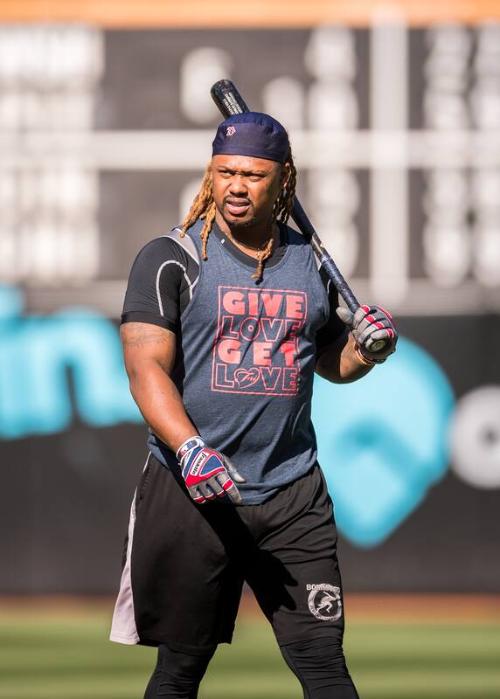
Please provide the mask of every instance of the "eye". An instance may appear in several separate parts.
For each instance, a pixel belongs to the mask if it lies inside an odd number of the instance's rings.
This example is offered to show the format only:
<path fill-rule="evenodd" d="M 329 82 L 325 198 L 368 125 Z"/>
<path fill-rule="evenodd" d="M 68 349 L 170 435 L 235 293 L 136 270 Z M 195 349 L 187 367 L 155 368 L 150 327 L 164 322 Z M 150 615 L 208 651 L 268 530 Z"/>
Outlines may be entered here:
<path fill-rule="evenodd" d="M 263 175 L 255 173 L 250 173 L 249 177 L 250 181 L 255 182 L 260 181 L 263 177 Z"/>

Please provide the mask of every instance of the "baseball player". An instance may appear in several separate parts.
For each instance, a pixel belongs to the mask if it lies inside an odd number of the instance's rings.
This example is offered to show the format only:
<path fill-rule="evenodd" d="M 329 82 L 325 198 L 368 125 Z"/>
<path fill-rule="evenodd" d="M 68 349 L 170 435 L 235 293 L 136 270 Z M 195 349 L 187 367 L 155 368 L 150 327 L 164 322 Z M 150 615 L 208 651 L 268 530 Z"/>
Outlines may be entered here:
<path fill-rule="evenodd" d="M 282 654 L 309 699 L 355 699 L 358 695 L 347 669 L 342 648 L 344 619 L 341 582 L 336 552 L 337 538 L 331 502 L 317 458 L 316 441 L 310 415 L 314 371 L 335 383 L 358 380 L 395 350 L 397 335 L 390 314 L 377 306 L 362 306 L 354 315 L 338 305 L 337 294 L 306 240 L 286 224 L 294 197 L 296 174 L 287 133 L 280 123 L 265 114 L 251 112 L 231 117 L 219 125 L 213 144 L 213 156 L 190 210 L 179 228 L 146 244 L 133 263 L 124 304 L 121 333 L 131 392 L 149 426 L 149 452 L 132 504 L 121 582 L 112 623 L 111 640 L 158 647 L 158 659 L 144 699 L 196 699 L 201 680 L 218 643 L 230 643 L 244 580 L 248 583 L 273 629 Z M 377 340 L 385 340 L 383 351 L 372 351 Z"/>

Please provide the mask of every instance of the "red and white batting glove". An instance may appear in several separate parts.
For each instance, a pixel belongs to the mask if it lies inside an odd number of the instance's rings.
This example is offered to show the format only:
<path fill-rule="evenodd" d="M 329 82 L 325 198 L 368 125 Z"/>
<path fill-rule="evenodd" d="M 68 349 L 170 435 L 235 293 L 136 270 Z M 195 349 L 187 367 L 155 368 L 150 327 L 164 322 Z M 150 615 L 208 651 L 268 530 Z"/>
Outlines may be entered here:
<path fill-rule="evenodd" d="M 200 436 L 194 436 L 183 443 L 179 448 L 176 454 L 186 486 L 191 497 L 195 502 L 201 504 L 219 497 L 227 495 L 234 504 L 239 504 L 243 500 L 234 482 L 244 484 L 245 480 L 227 458 L 219 452 L 207 446 Z"/>
<path fill-rule="evenodd" d="M 336 312 L 339 317 L 350 329 L 356 343 L 356 348 L 361 360 L 367 360 L 363 363 L 382 363 L 395 351 L 398 338 L 398 334 L 392 319 L 392 315 L 380 306 L 361 305 L 354 314 L 349 309 L 342 307 L 337 308 Z"/>

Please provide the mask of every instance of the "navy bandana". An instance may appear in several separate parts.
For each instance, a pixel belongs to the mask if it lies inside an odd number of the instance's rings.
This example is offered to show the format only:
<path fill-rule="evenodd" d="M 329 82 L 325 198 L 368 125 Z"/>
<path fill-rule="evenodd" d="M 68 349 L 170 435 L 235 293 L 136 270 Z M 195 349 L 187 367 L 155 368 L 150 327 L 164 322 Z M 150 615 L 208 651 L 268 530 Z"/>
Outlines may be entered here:
<path fill-rule="evenodd" d="M 267 114 L 255 112 L 247 112 L 242 114 L 232 115 L 219 125 L 212 147 L 212 155 L 224 154 L 231 155 L 242 155 L 270 160 L 284 163 L 289 155 L 290 151 L 290 146 L 287 132 L 279 122 Z"/>

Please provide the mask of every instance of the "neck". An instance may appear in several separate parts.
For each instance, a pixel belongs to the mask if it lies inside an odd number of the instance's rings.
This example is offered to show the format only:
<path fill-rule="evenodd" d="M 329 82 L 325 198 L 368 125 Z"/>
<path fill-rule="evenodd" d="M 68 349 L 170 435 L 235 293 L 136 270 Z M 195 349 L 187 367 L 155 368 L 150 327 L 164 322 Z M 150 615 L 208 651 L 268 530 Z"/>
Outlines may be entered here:
<path fill-rule="evenodd" d="M 279 235 L 279 229 L 276 223 L 270 221 L 263 226 L 262 223 L 252 226 L 239 226 L 231 227 L 220 215 L 218 211 L 216 214 L 216 223 L 224 234 L 233 242 L 247 251 L 256 253 L 264 247 L 272 236 L 277 242 Z"/>

